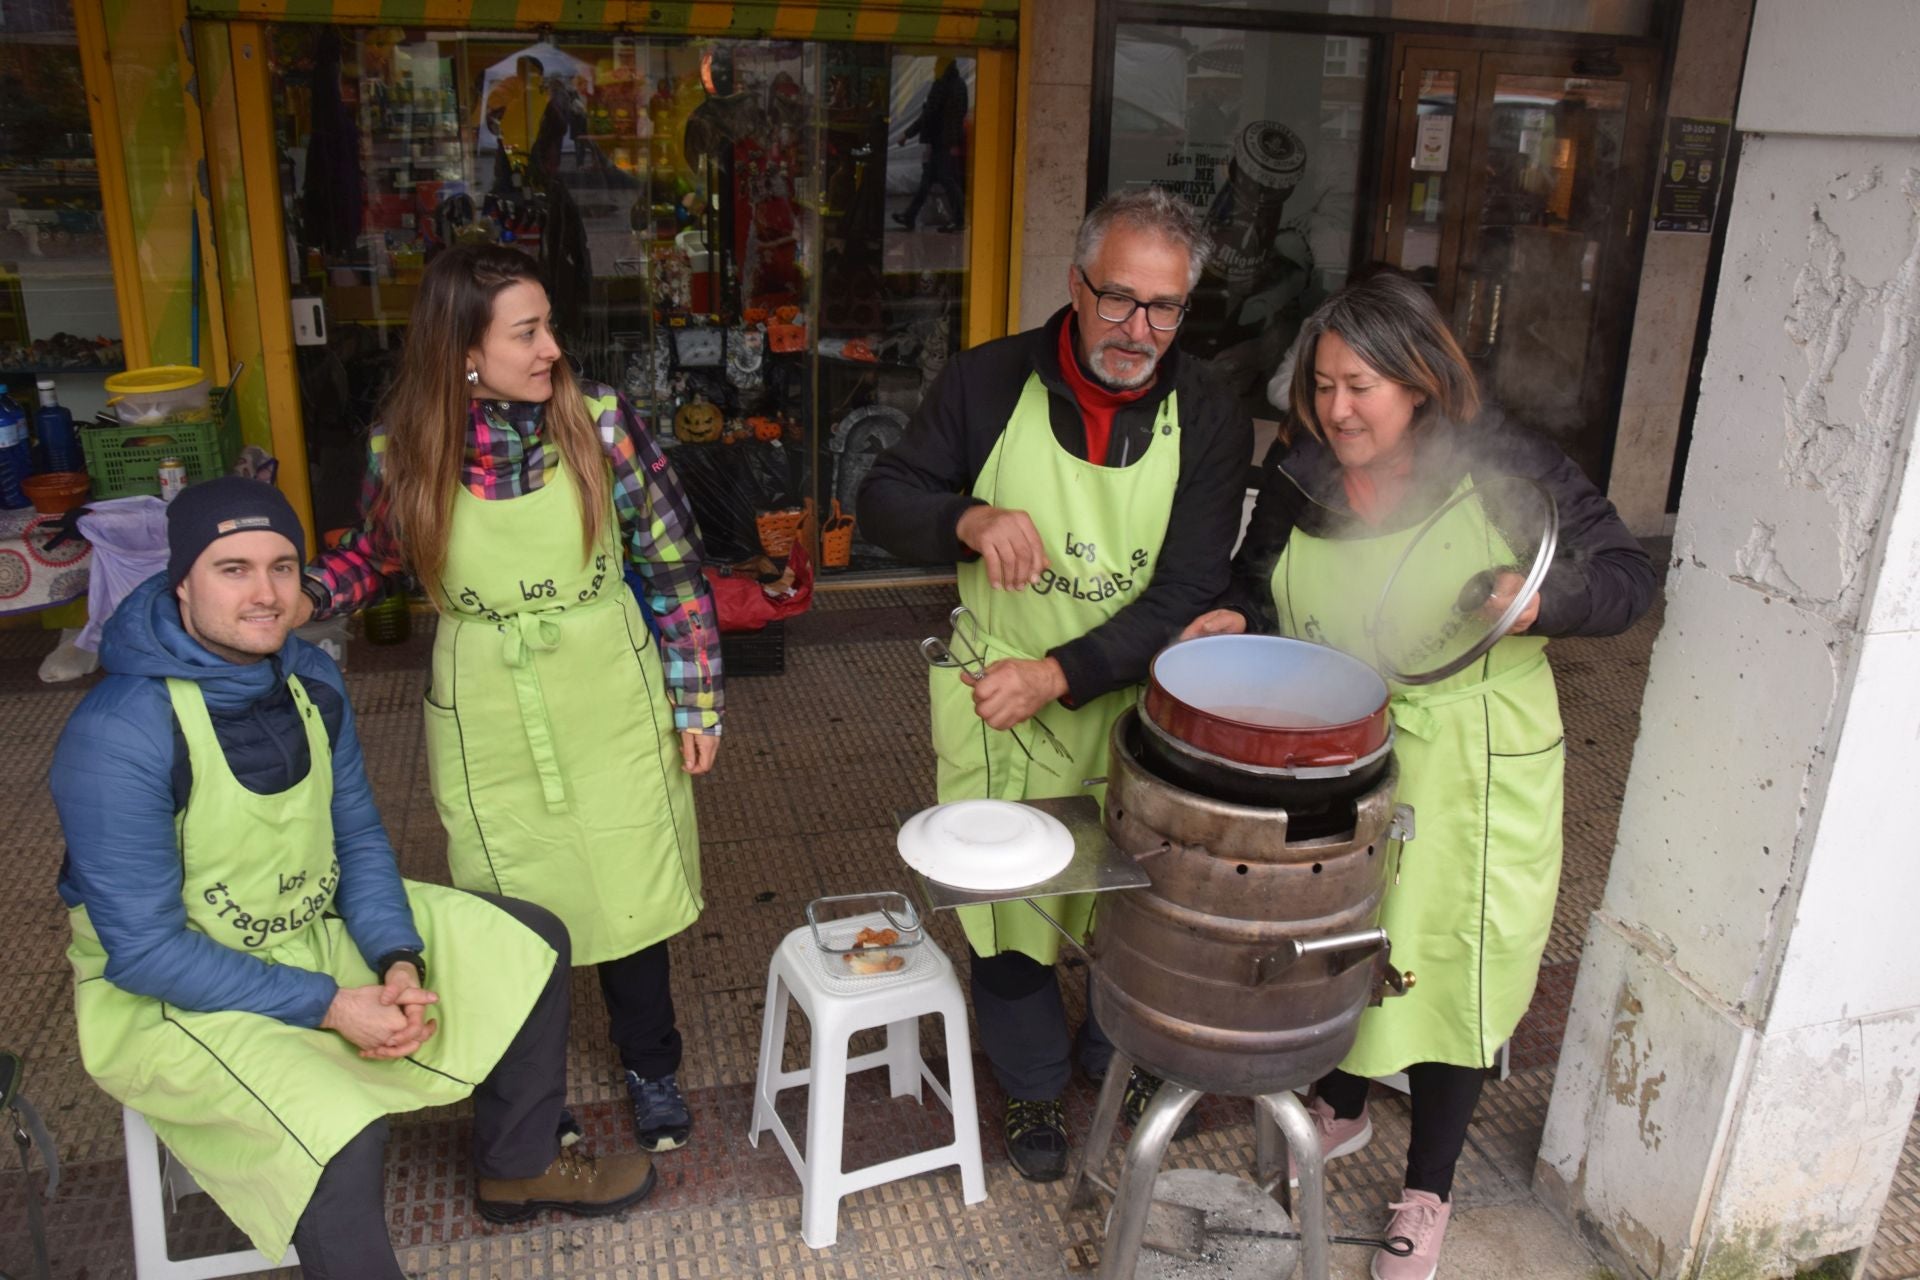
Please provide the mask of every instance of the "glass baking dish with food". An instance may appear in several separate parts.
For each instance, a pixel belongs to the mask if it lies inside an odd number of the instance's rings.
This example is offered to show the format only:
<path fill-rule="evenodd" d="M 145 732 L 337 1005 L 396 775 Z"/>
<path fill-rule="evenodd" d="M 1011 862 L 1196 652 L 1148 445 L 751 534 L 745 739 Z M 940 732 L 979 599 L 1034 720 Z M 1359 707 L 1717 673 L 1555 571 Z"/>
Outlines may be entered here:
<path fill-rule="evenodd" d="M 925 939 L 925 924 L 910 900 L 902 893 L 889 891 L 819 897 L 807 903 L 806 914 L 811 935 L 830 972 L 858 977 L 898 972 L 906 967 L 914 951 Z"/>

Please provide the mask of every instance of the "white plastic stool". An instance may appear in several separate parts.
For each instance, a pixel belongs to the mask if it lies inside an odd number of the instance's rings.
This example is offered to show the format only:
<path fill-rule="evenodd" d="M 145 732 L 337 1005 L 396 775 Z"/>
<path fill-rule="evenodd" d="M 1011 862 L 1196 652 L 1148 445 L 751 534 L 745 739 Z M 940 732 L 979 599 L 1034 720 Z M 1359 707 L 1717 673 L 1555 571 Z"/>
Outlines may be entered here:
<path fill-rule="evenodd" d="M 844 972 L 842 959 L 819 950 L 805 927 L 790 933 L 776 949 L 770 966 L 749 1141 L 757 1147 L 762 1131 L 771 1129 L 802 1182 L 802 1238 L 811 1249 L 827 1248 L 836 1242 L 838 1201 L 846 1195 L 904 1177 L 953 1165 L 960 1167 L 964 1203 L 979 1203 L 986 1197 L 965 1006 L 950 961 L 931 940 L 898 953 L 909 961 L 897 972 L 860 977 Z M 882 1066 L 888 1068 L 891 1096 L 920 1098 L 923 1079 L 953 1116 L 954 1139 L 950 1144 L 849 1172 L 842 1170 L 846 1081 L 854 1073 Z M 944 1017 L 951 1093 L 943 1089 L 920 1056 L 918 1018 L 925 1013 Z M 809 1020 L 812 1035 L 809 1067 L 789 1072 L 781 1070 L 790 1000 L 798 1004 Z M 803 1155 L 774 1109 L 780 1091 L 808 1083 L 807 1150 Z M 849 1060 L 848 1039 L 859 1030 L 886 1026 L 886 1047 Z M 850 926 L 885 923 L 878 917 L 838 922 Z"/>
<path fill-rule="evenodd" d="M 177 1261 L 168 1254 L 166 1240 L 166 1214 L 179 1197 L 202 1190 L 188 1171 L 167 1153 L 164 1180 L 161 1165 L 163 1150 L 144 1116 L 130 1107 L 122 1107 L 133 1232 L 135 1273 L 139 1280 L 204 1280 L 250 1274 L 299 1265 L 297 1253 L 290 1245 L 281 1263 L 273 1263 L 254 1249 Z"/>

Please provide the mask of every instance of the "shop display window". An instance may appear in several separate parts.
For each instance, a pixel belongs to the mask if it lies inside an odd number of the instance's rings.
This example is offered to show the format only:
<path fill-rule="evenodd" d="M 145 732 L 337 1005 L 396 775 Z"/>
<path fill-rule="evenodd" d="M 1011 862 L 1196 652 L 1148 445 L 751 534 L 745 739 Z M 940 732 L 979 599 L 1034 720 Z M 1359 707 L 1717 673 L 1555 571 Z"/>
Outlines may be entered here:
<path fill-rule="evenodd" d="M 312 345 L 298 348 L 317 524 L 331 529 L 356 519 L 366 439 L 425 266 L 443 247 L 475 239 L 515 245 L 542 263 L 564 346 L 582 376 L 618 387 L 647 418 L 692 497 L 710 560 L 729 565 L 783 557 L 800 540 L 826 575 L 898 568 L 852 524 L 853 495 L 876 454 L 894 440 L 965 330 L 965 177 L 974 59 L 875 43 L 638 39 L 610 33 L 567 37 L 284 24 L 271 28 L 276 127 L 296 298 L 316 300 L 323 313 Z"/>
<path fill-rule="evenodd" d="M 0 121 L 0 377 L 24 403 L 31 403 L 34 375 L 59 375 L 63 391 L 87 384 L 97 391 L 99 377 L 125 368 L 92 133 L 71 6 L 66 0 L 37 0 L 31 3 L 6 3 L 0 38 Z"/>

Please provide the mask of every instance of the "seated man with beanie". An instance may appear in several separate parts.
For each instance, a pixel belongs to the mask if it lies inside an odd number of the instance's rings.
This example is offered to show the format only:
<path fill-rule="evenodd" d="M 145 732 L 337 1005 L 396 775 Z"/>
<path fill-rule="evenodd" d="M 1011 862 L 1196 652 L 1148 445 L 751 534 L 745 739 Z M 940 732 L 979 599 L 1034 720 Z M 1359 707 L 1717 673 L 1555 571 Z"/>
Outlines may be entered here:
<path fill-rule="evenodd" d="M 308 1277 L 402 1278 L 387 1235 L 382 1170 L 389 1115 L 472 1098 L 478 1211 L 492 1221 L 520 1220 L 546 1208 L 591 1215 L 615 1212 L 647 1196 L 656 1176 L 643 1152 L 594 1158 L 561 1148 L 569 1001 L 568 933 L 554 916 L 530 903 L 403 881 L 372 796 L 341 674 L 330 657 L 289 634 L 305 556 L 302 526 L 278 490 L 250 478 L 224 477 L 187 488 L 168 508 L 169 567 L 127 596 L 106 626 L 100 656 L 108 674 L 74 711 L 58 745 L 49 778 L 68 846 L 58 888 L 70 910 L 77 1027 L 85 1067 L 106 1092 L 137 1110 L 263 1254 L 278 1260 L 292 1241 Z"/>

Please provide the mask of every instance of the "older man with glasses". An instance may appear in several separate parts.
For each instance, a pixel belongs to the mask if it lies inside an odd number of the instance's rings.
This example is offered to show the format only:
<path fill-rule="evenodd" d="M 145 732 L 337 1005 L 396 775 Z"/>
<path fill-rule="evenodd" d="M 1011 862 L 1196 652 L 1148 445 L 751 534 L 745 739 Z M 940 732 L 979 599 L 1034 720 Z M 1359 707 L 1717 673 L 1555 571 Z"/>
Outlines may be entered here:
<path fill-rule="evenodd" d="M 1035 799 L 1089 793 L 1084 781 L 1106 775 L 1108 730 L 1133 698 L 1153 655 L 1226 588 L 1252 450 L 1251 423 L 1198 362 L 1181 359 L 1174 343 L 1207 254 L 1195 211 L 1165 191 L 1149 187 L 1108 196 L 1081 224 L 1067 283 L 1071 302 L 1040 327 L 956 355 L 931 387 L 901 442 L 877 460 L 858 494 L 858 517 L 865 536 L 909 562 L 957 566 L 960 596 L 979 624 L 988 665 L 981 679 L 953 669 L 934 669 L 930 689 L 939 799 Z M 1023 901 L 961 911 L 972 952 L 971 983 L 982 1045 L 1009 1100 L 1005 1124 L 1010 1157 L 1021 1175 L 1040 1182 L 1064 1176 L 1069 1153 L 1061 1099 L 1075 1057 L 1093 1080 L 1103 1077 L 1113 1048 L 1091 1019 L 1071 1039 L 1056 973 L 1060 939 L 1050 924 Z M 1042 903 L 1060 925 L 1084 938 L 1094 913 L 1092 894 Z M 1127 1115 L 1136 1121 L 1159 1082 L 1141 1073 L 1127 1090 Z"/>

